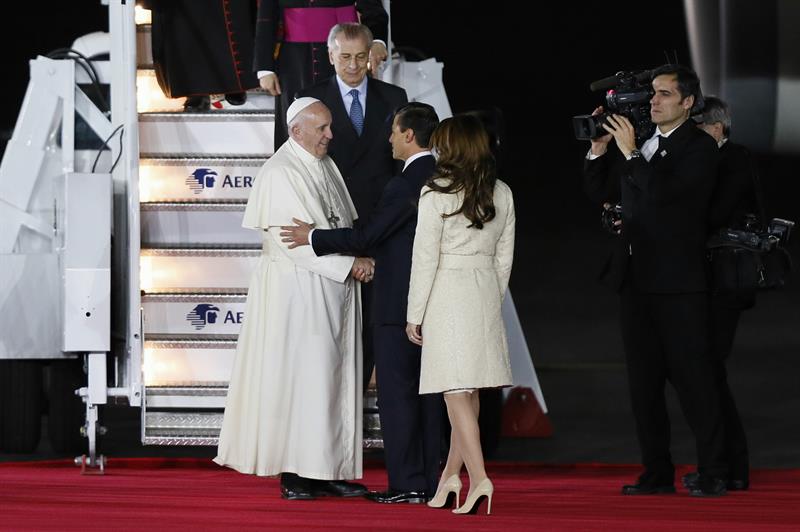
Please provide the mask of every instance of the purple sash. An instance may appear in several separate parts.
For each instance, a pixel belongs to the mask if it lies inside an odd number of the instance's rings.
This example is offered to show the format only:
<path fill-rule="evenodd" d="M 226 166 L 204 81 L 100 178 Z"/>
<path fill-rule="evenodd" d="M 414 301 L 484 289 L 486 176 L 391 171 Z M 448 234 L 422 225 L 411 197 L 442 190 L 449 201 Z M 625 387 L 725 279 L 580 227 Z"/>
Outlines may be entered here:
<path fill-rule="evenodd" d="M 284 42 L 326 42 L 331 28 L 338 23 L 358 22 L 355 5 L 340 7 L 289 8 L 283 10 L 285 34 Z"/>

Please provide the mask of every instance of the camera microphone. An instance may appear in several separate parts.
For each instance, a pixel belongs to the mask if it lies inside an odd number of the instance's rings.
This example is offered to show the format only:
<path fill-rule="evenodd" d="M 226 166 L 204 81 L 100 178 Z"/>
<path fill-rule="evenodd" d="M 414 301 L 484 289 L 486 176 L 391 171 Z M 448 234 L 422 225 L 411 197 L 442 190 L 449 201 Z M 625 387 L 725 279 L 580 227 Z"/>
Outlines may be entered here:
<path fill-rule="evenodd" d="M 608 77 L 592 82 L 589 87 L 592 92 L 611 89 L 616 86 L 619 82 L 619 78 L 622 73 L 621 71 L 613 76 Z"/>
<path fill-rule="evenodd" d="M 607 90 L 616 87 L 624 77 L 630 76 L 631 75 L 624 72 L 619 72 L 612 76 L 608 77 L 592 82 L 589 87 L 591 91 L 596 92 L 596 91 Z M 633 75 L 633 77 L 637 83 L 642 83 L 650 80 L 652 70 L 644 70 Z"/>

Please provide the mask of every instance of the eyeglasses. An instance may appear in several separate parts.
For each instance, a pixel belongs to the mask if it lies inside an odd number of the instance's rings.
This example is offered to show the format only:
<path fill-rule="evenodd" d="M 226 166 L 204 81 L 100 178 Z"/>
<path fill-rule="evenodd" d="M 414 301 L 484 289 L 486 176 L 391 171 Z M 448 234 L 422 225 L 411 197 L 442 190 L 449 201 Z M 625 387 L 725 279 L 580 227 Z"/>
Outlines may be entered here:
<path fill-rule="evenodd" d="M 357 64 L 363 64 L 367 63 L 369 59 L 369 55 L 366 51 L 355 55 L 347 54 L 335 54 L 335 60 L 339 63 L 345 65 L 350 64 L 354 59 Z"/>

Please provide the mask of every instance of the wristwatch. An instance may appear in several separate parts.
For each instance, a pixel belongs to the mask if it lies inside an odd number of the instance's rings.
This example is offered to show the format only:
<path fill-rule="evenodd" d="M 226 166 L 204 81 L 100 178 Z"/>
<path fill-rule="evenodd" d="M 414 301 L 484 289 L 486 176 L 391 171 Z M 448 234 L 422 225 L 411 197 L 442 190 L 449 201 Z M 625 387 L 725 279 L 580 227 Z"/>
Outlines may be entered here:
<path fill-rule="evenodd" d="M 637 159 L 643 157 L 642 153 L 639 149 L 635 149 L 630 152 L 629 156 L 629 160 Z"/>

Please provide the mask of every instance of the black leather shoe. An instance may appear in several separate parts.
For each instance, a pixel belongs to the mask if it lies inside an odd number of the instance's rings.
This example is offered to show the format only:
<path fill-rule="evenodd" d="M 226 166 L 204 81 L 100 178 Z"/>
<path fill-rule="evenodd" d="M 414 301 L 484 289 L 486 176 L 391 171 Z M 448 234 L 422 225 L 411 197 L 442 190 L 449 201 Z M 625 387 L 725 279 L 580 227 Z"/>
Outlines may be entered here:
<path fill-rule="evenodd" d="M 195 112 L 208 111 L 210 106 L 210 100 L 209 96 L 188 96 L 185 101 L 184 106 L 184 110 L 188 112 Z"/>
<path fill-rule="evenodd" d="M 727 493 L 726 482 L 722 479 L 707 476 L 703 475 L 699 475 L 696 482 L 689 485 L 688 488 L 691 496 L 700 497 L 716 497 L 724 495 Z"/>
<path fill-rule="evenodd" d="M 749 489 L 749 479 L 729 479 L 727 482 L 727 491 L 745 491 Z"/>
<path fill-rule="evenodd" d="M 228 103 L 235 106 L 242 105 L 246 102 L 247 98 L 247 92 L 241 92 L 239 93 L 229 93 L 225 94 L 225 98 Z"/>
<path fill-rule="evenodd" d="M 359 497 L 365 495 L 368 490 L 363 484 L 338 480 L 329 481 L 317 480 L 314 486 L 314 494 L 318 496 L 353 497 Z"/>
<path fill-rule="evenodd" d="M 658 484 L 651 482 L 644 482 L 640 481 L 632 485 L 624 485 L 622 489 L 622 495 L 642 495 L 665 494 L 672 494 L 676 491 L 673 484 Z"/>
<path fill-rule="evenodd" d="M 315 495 L 311 487 L 313 480 L 305 478 L 292 473 L 282 473 L 280 483 L 281 491 L 281 497 L 290 500 L 310 500 L 315 499 Z"/>
<path fill-rule="evenodd" d="M 364 496 L 368 499 L 375 502 L 388 504 L 399 503 L 424 504 L 430 499 L 425 491 L 411 491 L 395 490 L 391 488 L 382 492 L 369 492 Z"/>
<path fill-rule="evenodd" d="M 696 484 L 699 478 L 699 474 L 697 471 L 693 471 L 682 476 L 681 479 L 682 484 L 685 488 L 689 488 L 693 485 Z"/>
<path fill-rule="evenodd" d="M 726 487 L 727 491 L 744 491 L 749 489 L 749 479 L 731 478 L 726 483 Z M 682 477 L 682 483 L 684 487 L 691 489 L 692 487 L 696 487 L 699 477 L 699 473 L 695 471 L 687 474 Z"/>

